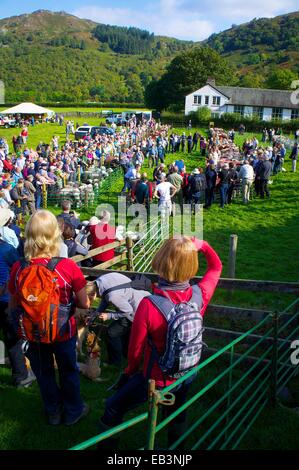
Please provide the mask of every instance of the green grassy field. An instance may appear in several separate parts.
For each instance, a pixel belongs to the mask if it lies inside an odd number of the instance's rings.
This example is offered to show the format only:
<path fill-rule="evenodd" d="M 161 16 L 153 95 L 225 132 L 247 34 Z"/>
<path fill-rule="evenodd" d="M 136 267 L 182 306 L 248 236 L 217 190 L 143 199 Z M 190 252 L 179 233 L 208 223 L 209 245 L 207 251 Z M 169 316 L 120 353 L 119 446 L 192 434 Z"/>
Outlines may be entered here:
<path fill-rule="evenodd" d="M 73 107 L 55 107 L 52 106 L 46 107 L 60 114 L 67 113 L 75 113 L 79 112 L 94 113 L 99 113 L 102 111 L 106 110 L 110 110 L 114 112 L 115 113 L 119 113 L 131 110 L 135 110 L 146 111 L 149 109 L 145 108 L 131 108 L 127 107 L 123 108 L 111 107 L 110 108 L 106 107 L 101 107 L 100 105 L 96 107 L 81 107 L 77 108 Z M 0 113 L 6 109 L 8 108 L 4 106 L 0 106 Z"/>
<path fill-rule="evenodd" d="M 299 216 L 298 193 L 299 173 L 290 172 L 290 161 L 287 157 L 284 166 L 287 171 L 274 177 L 269 200 L 253 199 L 248 206 L 244 206 L 240 200 L 235 200 L 232 205 L 222 210 L 215 203 L 209 211 L 204 211 L 204 238 L 218 251 L 223 263 L 223 278 L 227 275 L 229 236 L 235 232 L 238 236 L 237 268 L 236 277 L 250 279 L 264 279 L 286 281 L 298 281 L 299 277 L 298 251 L 299 247 L 298 231 L 299 227 Z M 103 376 L 108 382 L 92 383 L 82 378 L 82 395 L 91 407 L 90 415 L 72 428 L 52 428 L 46 425 L 37 386 L 35 385 L 27 390 L 16 391 L 10 384 L 10 372 L 6 367 L 1 367 L 0 449 L 65 449 L 96 434 L 96 422 L 103 409 L 103 401 L 107 395 L 106 389 L 115 379 L 118 374 L 117 370 L 103 369 Z M 298 449 L 298 414 L 279 408 L 275 411 L 267 407 L 241 444 L 242 449 Z M 227 294 L 218 289 L 212 301 L 216 303 L 257 306 L 261 308 L 282 308 L 292 297 L 286 299 L 280 295 L 262 294 L 250 295 L 236 292 L 232 298 L 228 298 Z M 41 141 L 48 142 L 54 134 L 60 135 L 60 143 L 64 143 L 65 129 L 52 123 L 30 128 L 28 145 L 34 147 Z M 179 153 L 174 158 L 184 158 L 188 171 L 205 164 L 197 152 L 190 155 Z M 138 444 L 143 435 L 142 426 L 138 426 L 138 432 L 128 431 L 124 446 L 131 448 L 136 446 L 136 437 L 138 433 Z M 0 130 L 0 136 L 6 137 L 10 141 L 16 130 Z M 111 191 L 120 191 L 122 183 L 121 177 Z M 204 273 L 205 265 L 204 260 L 200 259 L 200 273 Z M 248 134 L 237 137 L 237 143 L 241 144 Z M 174 160 L 173 155 L 167 155 L 167 164 Z M 220 320 L 221 326 L 231 327 L 228 321 L 224 322 Z M 88 123 L 95 124 L 99 121 L 88 119 Z M 152 172 L 145 163 L 144 171 Z M 206 326 L 212 325 L 207 315 Z M 242 329 L 246 331 L 247 325 L 245 321 Z M 77 120 L 82 123 L 84 119 Z"/>

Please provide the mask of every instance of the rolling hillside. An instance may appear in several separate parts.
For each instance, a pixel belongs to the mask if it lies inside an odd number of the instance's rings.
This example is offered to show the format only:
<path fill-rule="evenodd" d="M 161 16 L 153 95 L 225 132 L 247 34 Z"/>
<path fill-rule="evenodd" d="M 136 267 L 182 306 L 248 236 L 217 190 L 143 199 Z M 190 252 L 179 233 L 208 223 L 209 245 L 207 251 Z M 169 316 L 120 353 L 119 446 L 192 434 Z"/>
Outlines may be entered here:
<path fill-rule="evenodd" d="M 146 86 L 154 79 L 160 78 L 166 67 L 177 53 L 193 47 L 195 43 L 154 35 L 137 28 L 127 28 L 98 24 L 89 20 L 84 20 L 63 12 L 55 13 L 43 10 L 39 10 L 34 13 L 12 17 L 0 20 L 0 46 L 1 58 L 0 79 L 4 81 L 6 89 L 6 102 L 15 102 L 25 100 L 32 100 L 40 102 L 53 101 L 67 101 L 72 102 L 93 101 L 142 102 Z M 277 67 L 298 72 L 299 56 L 298 48 L 299 14 L 293 13 L 276 18 L 255 20 L 251 22 L 211 36 L 204 43 L 215 49 L 228 59 L 238 69 L 237 78 L 240 84 L 256 87 L 257 83 L 246 83 L 250 77 L 249 82 L 253 82 L 252 71 L 260 85 L 266 86 L 265 79 Z"/>

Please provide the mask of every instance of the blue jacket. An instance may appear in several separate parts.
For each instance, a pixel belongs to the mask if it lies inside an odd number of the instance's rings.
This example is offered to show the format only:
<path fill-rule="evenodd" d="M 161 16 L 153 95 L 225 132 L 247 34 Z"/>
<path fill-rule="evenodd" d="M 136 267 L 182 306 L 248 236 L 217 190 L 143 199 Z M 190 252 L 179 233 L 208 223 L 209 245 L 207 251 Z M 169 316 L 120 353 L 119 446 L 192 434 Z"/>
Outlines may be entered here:
<path fill-rule="evenodd" d="M 19 260 L 19 255 L 17 250 L 11 245 L 4 241 L 0 240 L 0 287 L 2 291 L 2 287 L 6 285 L 9 279 L 10 269 L 15 262 Z M 4 302 L 8 302 L 9 298 L 9 295 L 6 289 L 5 292 L 0 298 L 0 301 Z"/>

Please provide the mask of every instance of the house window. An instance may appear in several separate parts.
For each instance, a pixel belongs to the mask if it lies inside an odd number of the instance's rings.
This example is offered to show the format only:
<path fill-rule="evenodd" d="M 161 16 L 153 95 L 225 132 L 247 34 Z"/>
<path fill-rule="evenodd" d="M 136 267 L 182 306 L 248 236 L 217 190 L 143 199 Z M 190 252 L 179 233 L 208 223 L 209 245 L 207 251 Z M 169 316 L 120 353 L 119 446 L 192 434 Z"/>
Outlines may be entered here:
<path fill-rule="evenodd" d="M 244 114 L 244 106 L 242 105 L 235 105 L 234 108 L 234 113 L 240 114 L 242 117 Z"/>
<path fill-rule="evenodd" d="M 212 101 L 213 105 L 218 105 L 219 107 L 220 103 L 220 97 L 218 96 L 213 96 L 213 100 Z"/>
<path fill-rule="evenodd" d="M 196 104 L 200 105 L 201 103 L 201 96 L 199 95 L 194 95 L 194 104 Z"/>
<path fill-rule="evenodd" d="M 257 117 L 258 119 L 263 120 L 263 107 L 262 107 L 256 106 L 258 107 L 253 107 L 253 116 Z"/>
<path fill-rule="evenodd" d="M 282 108 L 274 107 L 276 108 L 272 108 L 272 119 L 282 119 L 282 113 L 283 109 Z"/>
<path fill-rule="evenodd" d="M 205 105 L 209 105 L 209 96 L 205 96 Z"/>
<path fill-rule="evenodd" d="M 294 119 L 299 119 L 299 109 L 292 109 L 291 113 L 291 117 L 292 121 Z"/>

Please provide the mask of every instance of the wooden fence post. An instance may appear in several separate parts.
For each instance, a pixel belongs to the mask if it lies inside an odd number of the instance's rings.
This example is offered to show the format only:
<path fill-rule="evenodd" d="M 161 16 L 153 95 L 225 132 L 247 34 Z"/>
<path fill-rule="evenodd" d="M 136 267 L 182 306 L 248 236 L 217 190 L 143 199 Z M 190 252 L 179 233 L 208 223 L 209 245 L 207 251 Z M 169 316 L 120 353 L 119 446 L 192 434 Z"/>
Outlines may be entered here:
<path fill-rule="evenodd" d="M 233 234 L 231 235 L 230 236 L 230 241 L 229 256 L 228 273 L 228 277 L 231 278 L 235 278 L 236 262 L 237 245 L 238 239 L 238 235 L 234 234 Z"/>
<path fill-rule="evenodd" d="M 126 237 L 127 256 L 127 267 L 128 271 L 133 271 L 133 241 L 131 237 Z"/>
<path fill-rule="evenodd" d="M 42 201 L 43 209 L 47 209 L 47 185 L 44 183 L 42 186 Z"/>
<path fill-rule="evenodd" d="M 236 266 L 236 259 L 237 249 L 238 235 L 234 234 L 233 233 L 230 237 L 229 257 L 228 270 L 228 278 L 232 278 L 233 279 L 235 278 Z M 233 293 L 233 289 L 229 291 L 231 295 Z"/>

